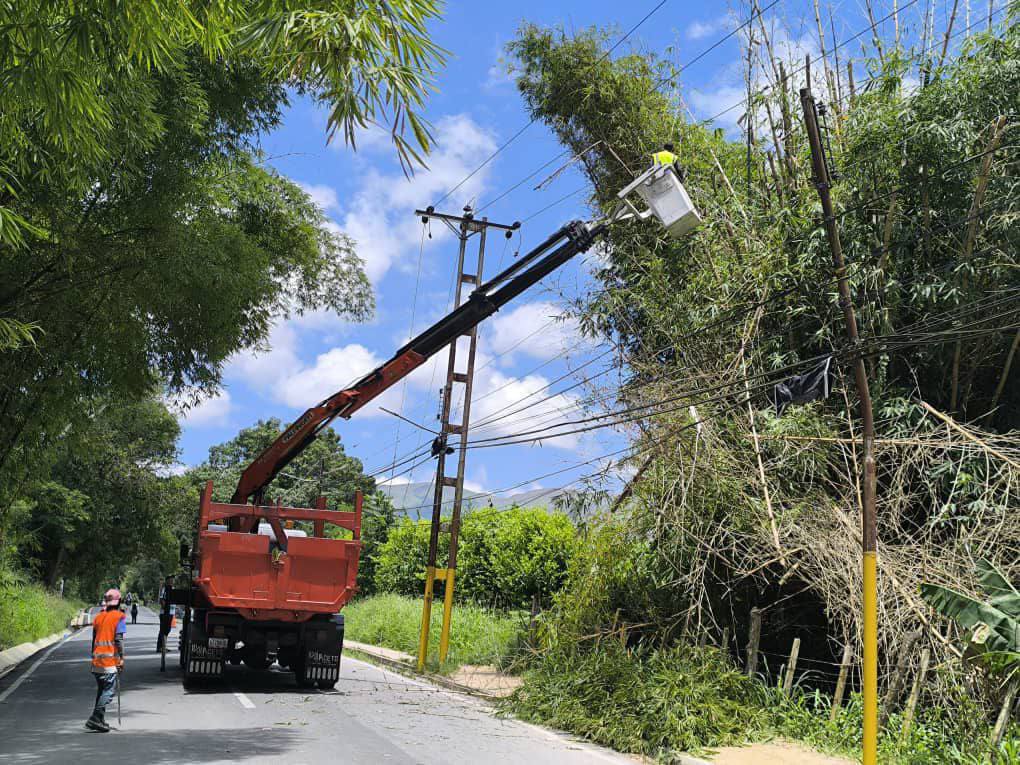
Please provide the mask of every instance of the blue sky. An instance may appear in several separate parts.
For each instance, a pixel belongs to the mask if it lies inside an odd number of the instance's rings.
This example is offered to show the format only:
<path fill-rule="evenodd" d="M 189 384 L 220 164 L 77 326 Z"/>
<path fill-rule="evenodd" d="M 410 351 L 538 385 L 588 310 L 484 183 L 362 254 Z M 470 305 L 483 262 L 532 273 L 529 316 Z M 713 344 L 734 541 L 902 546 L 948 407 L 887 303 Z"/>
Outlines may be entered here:
<path fill-rule="evenodd" d="M 367 132 L 355 153 L 340 142 L 325 145 L 325 112 L 305 99 L 295 98 L 282 127 L 262 141 L 274 168 L 306 187 L 338 228 L 354 238 L 376 293 L 377 315 L 368 324 L 353 324 L 321 312 L 277 324 L 266 352 L 239 355 L 228 365 L 223 392 L 183 415 L 182 463 L 189 466 L 205 459 L 208 449 L 261 418 L 291 419 L 390 356 L 412 330 L 417 333 L 449 310 L 456 243 L 441 224 L 431 225 L 432 238 L 422 239 L 422 226 L 412 210 L 434 202 L 529 120 L 520 99 L 500 62 L 504 47 L 524 20 L 576 30 L 592 25 L 629 30 L 657 3 L 651 0 L 627 4 L 598 1 L 485 3 L 451 0 L 432 31 L 437 42 L 451 52 L 427 111 L 438 141 L 428 169 L 406 181 L 385 136 Z M 481 326 L 473 422 L 550 395 L 527 397 L 605 349 L 579 337 L 573 323 L 556 320 L 566 300 L 590 289 L 590 255 L 572 263 Z M 626 433 L 603 430 L 591 435 L 551 440 L 539 444 L 469 451 L 466 484 L 474 490 L 494 491 L 523 483 L 518 490 L 563 486 L 606 463 L 578 464 L 625 447 Z M 377 408 L 383 405 L 423 424 L 433 425 L 446 362 L 445 351 L 407 380 L 347 421 L 335 423 L 348 451 L 384 480 L 391 474 L 384 467 L 432 438 Z M 489 237 L 486 274 L 509 263 L 516 249 L 523 253 L 569 219 L 587 217 L 582 191 L 532 217 L 534 213 L 585 184 L 572 170 L 537 192 L 532 188 L 544 173 L 484 210 L 491 219 L 506 222 L 528 219 L 518 238 Z M 678 64 L 693 59 L 748 15 L 743 6 L 670 0 L 629 39 L 629 45 L 662 53 L 673 45 Z M 562 151 L 545 126 L 536 123 L 439 208 L 456 213 L 468 202 L 481 207 Z M 743 97 L 738 40 L 735 36 L 684 72 L 683 95 L 692 112 L 704 119 Z M 477 439 L 580 416 L 576 403 L 590 391 L 584 385 L 473 433 Z M 793 58 L 818 49 L 810 3 L 783 2 L 766 15 Z M 858 2 L 834 3 L 839 35 L 848 37 L 862 28 Z M 429 461 L 411 474 L 396 475 L 393 482 L 430 480 L 435 463 Z M 720 126 L 732 131 L 739 107 L 720 120 Z M 569 377 L 551 387 L 555 393 L 576 381 Z M 905 12 L 914 24 L 923 2 Z M 597 364 L 584 368 L 585 375 L 606 368 Z"/>

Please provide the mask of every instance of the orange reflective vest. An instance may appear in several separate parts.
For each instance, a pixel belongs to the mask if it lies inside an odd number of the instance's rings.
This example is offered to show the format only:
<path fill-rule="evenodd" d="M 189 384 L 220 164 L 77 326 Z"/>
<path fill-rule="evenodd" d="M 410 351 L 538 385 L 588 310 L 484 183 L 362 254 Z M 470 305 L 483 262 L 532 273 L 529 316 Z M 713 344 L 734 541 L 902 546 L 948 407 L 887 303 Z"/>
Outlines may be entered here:
<path fill-rule="evenodd" d="M 101 674 L 115 673 L 120 662 L 116 654 L 115 641 L 118 624 L 125 619 L 125 614 L 118 609 L 100 612 L 93 620 L 93 629 L 92 672 Z"/>

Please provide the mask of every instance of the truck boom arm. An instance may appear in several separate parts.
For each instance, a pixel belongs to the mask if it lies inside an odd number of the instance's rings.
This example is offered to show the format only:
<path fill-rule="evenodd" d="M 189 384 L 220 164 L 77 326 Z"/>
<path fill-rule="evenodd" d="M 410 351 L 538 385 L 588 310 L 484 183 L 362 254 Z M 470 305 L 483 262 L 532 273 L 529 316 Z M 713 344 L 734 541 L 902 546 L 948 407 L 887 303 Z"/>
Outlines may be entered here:
<path fill-rule="evenodd" d="M 585 252 L 606 229 L 606 222 L 590 226 L 580 221 L 574 221 L 562 227 L 532 251 L 474 291 L 468 300 L 398 350 L 392 358 L 345 389 L 334 394 L 308 410 L 298 418 L 243 471 L 231 501 L 232 504 L 244 504 L 253 498 L 255 504 L 262 504 L 264 491 L 273 478 L 308 446 L 322 429 L 338 416 L 346 419 L 460 336 L 465 334 L 537 282 L 578 254 Z"/>

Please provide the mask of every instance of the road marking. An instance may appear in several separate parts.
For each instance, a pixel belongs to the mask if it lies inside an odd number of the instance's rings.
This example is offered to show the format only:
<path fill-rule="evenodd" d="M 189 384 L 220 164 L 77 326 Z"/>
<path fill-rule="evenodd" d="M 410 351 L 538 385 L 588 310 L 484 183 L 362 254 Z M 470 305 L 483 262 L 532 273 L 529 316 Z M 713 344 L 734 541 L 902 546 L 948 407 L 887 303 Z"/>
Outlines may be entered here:
<path fill-rule="evenodd" d="M 235 692 L 234 695 L 238 700 L 244 708 L 251 709 L 255 709 L 255 704 L 243 693 L 239 692 Z"/>
<path fill-rule="evenodd" d="M 58 641 L 51 647 L 24 672 L 10 687 L 0 694 L 0 703 L 5 703 L 8 697 L 19 687 L 21 683 L 33 673 L 38 667 L 44 661 L 59 647 L 65 642 L 63 639 Z"/>

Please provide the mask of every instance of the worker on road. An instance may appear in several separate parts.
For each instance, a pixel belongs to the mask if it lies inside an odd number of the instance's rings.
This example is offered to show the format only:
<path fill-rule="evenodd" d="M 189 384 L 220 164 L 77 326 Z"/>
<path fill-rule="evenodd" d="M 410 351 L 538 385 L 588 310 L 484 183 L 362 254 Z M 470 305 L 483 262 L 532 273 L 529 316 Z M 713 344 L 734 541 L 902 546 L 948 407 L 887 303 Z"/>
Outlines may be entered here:
<path fill-rule="evenodd" d="M 93 624 L 91 670 L 97 682 L 97 692 L 93 712 L 85 724 L 86 728 L 99 732 L 109 732 L 110 727 L 105 720 L 106 706 L 112 702 L 120 675 L 124 667 L 124 636 L 126 632 L 125 615 L 120 609 L 121 593 L 116 589 L 109 589 L 103 598 L 105 610 L 94 617 Z"/>
<path fill-rule="evenodd" d="M 137 603 L 133 603 L 131 607 L 131 617 L 133 625 L 137 623 L 138 607 Z"/>

